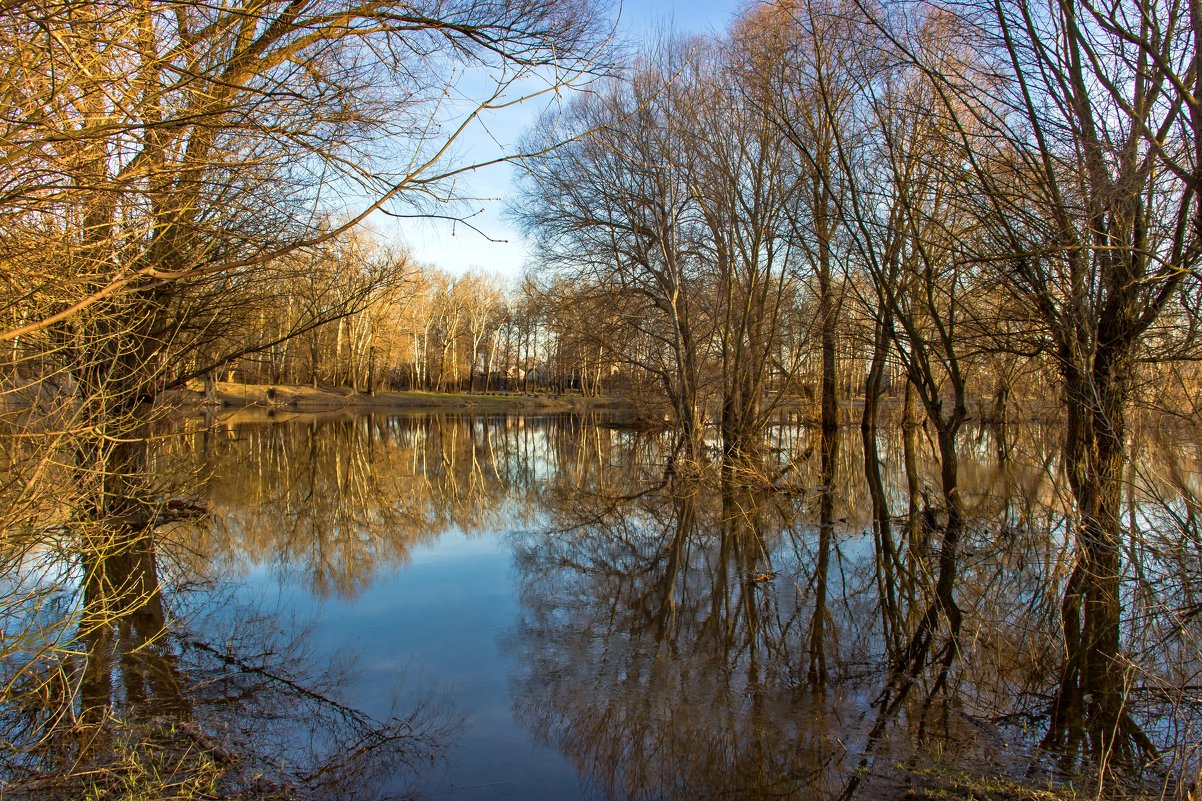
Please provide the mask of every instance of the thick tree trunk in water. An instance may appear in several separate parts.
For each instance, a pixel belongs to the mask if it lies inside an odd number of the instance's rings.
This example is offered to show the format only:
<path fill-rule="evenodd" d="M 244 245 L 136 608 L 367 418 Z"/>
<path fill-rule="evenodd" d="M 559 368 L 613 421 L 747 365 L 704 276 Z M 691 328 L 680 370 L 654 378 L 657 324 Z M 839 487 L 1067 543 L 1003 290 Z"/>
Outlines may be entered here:
<path fill-rule="evenodd" d="M 167 289 L 157 288 L 131 292 L 76 318 L 74 332 L 78 344 L 77 369 L 83 423 L 72 445 L 75 478 L 80 499 L 76 507 L 77 551 L 83 571 L 83 614 L 80 624 L 81 636 L 103 646 L 101 630 L 119 625 L 126 627 L 120 637 L 161 626 L 163 613 L 157 578 L 153 533 L 166 503 L 160 477 L 156 477 L 148 458 L 157 387 L 162 384 L 164 366 L 157 355 L 162 342 L 160 327 L 169 298 Z M 211 376 L 206 379 L 206 388 L 213 390 Z"/>
<path fill-rule="evenodd" d="M 683 306 L 681 297 L 673 297 L 670 308 L 674 334 L 672 346 L 675 360 L 677 411 L 677 424 L 681 431 L 686 457 L 691 460 L 700 460 L 703 455 L 703 422 L 700 404 L 697 370 L 699 361 L 688 312 L 688 306 Z"/>
<path fill-rule="evenodd" d="M 701 457 L 703 428 L 697 399 L 693 393 L 691 381 L 682 376 L 677 382 L 665 377 L 665 388 L 671 401 L 677 435 L 676 452 L 683 452 L 685 459 L 696 460 Z"/>
<path fill-rule="evenodd" d="M 756 385 L 746 366 L 736 364 L 736 374 L 728 380 L 723 404 L 721 426 L 724 452 L 727 458 L 737 461 L 754 460 L 760 452 L 758 438 L 761 433 L 756 423 L 760 413 L 760 387 Z"/>
<path fill-rule="evenodd" d="M 1123 712 L 1125 682 L 1120 658 L 1122 495 L 1125 460 L 1125 394 L 1129 364 L 1102 351 L 1096 356 L 1091 376 L 1070 368 L 1065 370 L 1068 412 L 1065 452 L 1069 481 L 1077 503 L 1076 562 L 1066 588 L 1061 610 L 1066 643 L 1059 691 L 1054 703 L 1048 741 L 1051 745 L 1076 748 L 1082 732 L 1088 735 L 1090 752 L 1098 756 L 1109 754 L 1123 761 L 1135 757 L 1126 746 L 1128 736 L 1145 751 L 1150 745 Z"/>

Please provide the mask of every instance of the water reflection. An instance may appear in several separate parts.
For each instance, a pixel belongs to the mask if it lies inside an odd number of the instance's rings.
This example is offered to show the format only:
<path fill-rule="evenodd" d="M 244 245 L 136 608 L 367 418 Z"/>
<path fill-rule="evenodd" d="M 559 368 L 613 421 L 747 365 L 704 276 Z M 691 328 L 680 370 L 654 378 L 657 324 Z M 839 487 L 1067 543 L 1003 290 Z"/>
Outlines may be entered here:
<path fill-rule="evenodd" d="M 576 469 L 588 473 L 580 455 L 600 430 L 533 418 L 478 418 L 458 416 L 362 416 L 306 421 L 277 426 L 238 423 L 206 428 L 177 444 L 180 450 L 163 456 L 169 461 L 187 460 L 217 466 L 205 490 L 216 520 L 199 548 L 229 569 L 244 570 L 251 564 L 273 564 L 280 572 L 303 581 L 316 595 L 352 598 L 374 582 L 380 573 L 405 563 L 414 547 L 435 542 L 448 531 L 482 532 L 518 526 L 538 512 L 536 487 L 545 481 L 567 480 Z"/>
<path fill-rule="evenodd" d="M 114 449 L 140 466 L 113 481 L 103 472 L 68 484 L 80 497 L 96 501 L 62 514 L 63 524 L 44 530 L 41 541 L 22 549 L 18 570 L 6 575 L 0 728 L 0 788 L 17 798 L 138 798 L 143 797 L 374 798 L 412 783 L 456 731 L 460 714 L 447 702 L 430 695 L 382 716 L 368 714 L 340 699 L 354 678 L 349 661 L 310 651 L 306 630 L 229 592 L 208 559 L 211 534 L 220 527 L 206 498 L 163 495 L 166 489 L 196 488 L 199 464 L 180 462 L 177 437 L 120 442 Z"/>
<path fill-rule="evenodd" d="M 405 584 L 412 561 L 462 539 L 493 543 L 479 552 L 513 567 L 516 589 L 499 663 L 479 666 L 503 674 L 501 703 L 518 721 L 504 738 L 526 736 L 555 750 L 586 786 L 612 799 L 900 797 L 915 786 L 943 786 L 949 776 L 1001 776 L 1036 784 L 1098 774 L 1089 746 L 1089 707 L 1055 704 L 1064 675 L 1061 603 L 1074 568 L 1056 426 L 966 429 L 959 455 L 960 530 L 950 560 L 935 443 L 922 426 L 823 432 L 785 423 L 772 430 L 766 462 L 714 462 L 697 473 L 679 475 L 667 441 L 588 417 L 376 416 L 269 420 L 188 421 L 140 455 L 153 482 L 141 519 L 104 525 L 105 547 L 79 547 L 95 517 L 56 526 L 8 577 L 13 603 L 5 622 L 5 781 L 24 792 L 73 796 L 88 775 L 123 781 L 136 766 L 213 794 L 374 796 L 430 781 L 424 767 L 474 727 L 503 725 L 456 697 L 446 704 L 392 677 L 394 696 L 363 704 L 343 646 L 313 638 L 284 600 L 268 613 L 249 601 L 269 580 L 341 609 L 347 627 L 366 596 Z M 1202 548 L 1195 515 L 1202 464 L 1197 438 L 1148 429 L 1130 466 L 1124 587 L 1125 711 L 1140 749 L 1156 758 L 1124 767 L 1125 778 L 1154 784 L 1197 769 L 1202 583 Z M 487 768 L 522 798 L 560 797 L 539 787 L 534 763 Z M 359 641 L 360 658 L 402 664 L 417 645 L 386 636 Z M 422 608 L 448 642 L 469 628 L 435 597 Z M 454 751 L 451 775 L 477 775 L 489 758 L 482 748 Z M 461 604 L 496 604 L 465 577 L 455 590 Z"/>
<path fill-rule="evenodd" d="M 918 766 L 951 764 L 972 774 L 1067 780 L 1089 765 L 1086 739 L 1049 741 L 1051 700 L 1061 673 L 1059 603 L 1070 565 L 1054 432 L 1032 429 L 1024 440 L 998 444 L 995 431 L 978 430 L 961 455 L 964 520 L 952 563 L 934 535 L 949 524 L 924 489 L 936 483 L 938 467 L 920 447 L 922 431 L 879 432 L 867 445 L 884 456 L 863 473 L 863 453 L 843 456 L 836 432 L 815 432 L 763 472 L 788 473 L 800 494 L 765 493 L 738 481 L 739 468 L 722 464 L 701 485 L 653 484 L 635 471 L 625 485 L 547 494 L 553 527 L 517 540 L 524 612 L 515 641 L 519 654 L 516 708 L 538 737 L 560 749 L 611 798 L 877 797 L 926 773 Z M 1177 687 L 1176 698 L 1197 666 L 1198 620 L 1170 636 L 1165 606 L 1189 609 L 1176 594 L 1196 582 L 1184 576 L 1153 591 L 1139 576 L 1165 557 L 1147 546 L 1182 529 L 1163 517 L 1160 504 L 1137 500 L 1131 514 L 1144 519 L 1132 541 L 1133 588 L 1163 604 L 1159 613 L 1146 603 L 1131 618 L 1132 681 L 1126 711 L 1145 752 L 1191 760 L 1177 734 L 1198 722 L 1198 707 L 1150 702 L 1151 686 Z M 1136 645 L 1147 625 L 1159 625 L 1163 636 L 1150 651 Z M 1161 762 L 1144 775 L 1153 785 L 1178 768 Z M 937 640 L 936 613 L 948 614 L 952 629 Z M 1062 759 L 1048 761 L 1039 746 L 1055 746 Z M 1077 726 L 1087 728 L 1088 709 L 1080 709 Z M 1187 460 L 1167 459 L 1193 476 Z M 1196 575 L 1188 558 L 1176 568 Z"/>

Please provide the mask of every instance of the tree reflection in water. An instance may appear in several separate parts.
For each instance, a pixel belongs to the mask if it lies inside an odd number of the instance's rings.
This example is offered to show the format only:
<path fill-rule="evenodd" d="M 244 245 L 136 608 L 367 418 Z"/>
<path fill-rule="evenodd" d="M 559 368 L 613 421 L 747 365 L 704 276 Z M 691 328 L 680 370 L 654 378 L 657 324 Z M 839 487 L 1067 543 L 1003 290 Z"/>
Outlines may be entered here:
<path fill-rule="evenodd" d="M 120 793 L 148 793 L 158 797 L 337 798 L 380 798 L 388 790 L 410 783 L 441 751 L 458 726 L 458 716 L 447 703 L 425 698 L 405 714 L 378 721 L 338 699 L 354 675 L 309 653 L 304 631 L 289 631 L 275 616 L 208 595 L 203 602 L 220 623 L 205 621 L 206 609 L 181 609 L 175 614 L 166 613 L 150 547 L 137 548 L 128 577 L 140 594 L 118 615 L 108 612 L 104 621 L 92 616 L 92 598 L 86 592 L 76 641 L 67 648 L 46 647 L 41 660 L 29 660 L 10 672 L 4 729 L 5 779 L 14 797 L 54 798 L 125 797 Z M 171 593 L 177 604 L 187 605 L 186 593 Z"/>
<path fill-rule="evenodd" d="M 459 726 L 459 714 L 446 702 L 420 696 L 408 711 L 378 720 L 340 699 L 354 678 L 348 661 L 310 654 L 305 631 L 246 604 L 225 589 L 215 569 L 213 532 L 226 529 L 212 518 L 206 500 L 164 497 L 164 488 L 182 488 L 197 464 L 179 460 L 179 440 L 145 438 L 119 444 L 111 453 L 138 466 L 121 481 L 82 482 L 84 503 L 24 553 L 17 575 L 6 576 L 0 743 L 0 785 L 6 797 L 62 799 L 119 797 L 380 798 L 409 784 L 438 757 Z"/>
<path fill-rule="evenodd" d="M 523 612 L 512 646 L 522 667 L 514 681 L 516 710 L 541 740 L 559 749 L 610 798 L 877 798 L 953 775 L 1002 776 L 1038 783 L 1101 775 L 1087 739 L 1057 740 L 1054 752 L 1040 750 L 1060 673 L 1059 599 L 1072 564 L 1065 541 L 1064 488 L 1055 470 L 1056 432 L 1032 427 L 1021 442 L 997 443 L 988 429 L 967 437 L 961 459 L 964 525 L 954 590 L 961 617 L 958 635 L 937 643 L 927 616 L 942 593 L 940 554 L 932 542 L 943 517 L 925 490 L 939 483 L 938 463 L 917 469 L 912 432 L 877 432 L 879 471 L 864 471 L 863 455 L 821 432 L 803 433 L 782 458 L 803 454 L 799 462 L 763 466 L 764 482 L 738 480 L 747 471 L 722 463 L 696 484 L 656 477 L 646 453 L 608 453 L 607 485 L 561 485 L 544 494 L 552 525 L 516 538 Z M 1142 467 L 1179 478 L 1146 486 L 1132 508 L 1128 713 L 1141 738 L 1164 759 L 1127 764 L 1121 776 L 1156 787 L 1197 769 L 1196 734 L 1200 708 L 1187 689 L 1198 677 L 1198 544 L 1168 546 L 1192 520 L 1197 462 L 1170 447 Z"/>
<path fill-rule="evenodd" d="M 555 458 L 569 458 L 560 447 L 561 438 L 534 435 L 544 427 L 536 418 L 494 419 L 465 416 L 346 416 L 323 420 L 308 419 L 281 426 L 233 423 L 203 430 L 185 441 L 165 461 L 220 465 L 205 489 L 216 517 L 200 547 L 227 570 L 244 570 L 252 564 L 273 564 L 283 576 L 297 579 L 319 597 L 354 598 L 383 572 L 405 563 L 414 547 L 435 543 L 450 530 L 473 532 L 509 527 L 534 514 L 523 489 L 556 473 Z"/>
<path fill-rule="evenodd" d="M 140 514 L 62 518 L 11 572 L 5 626 L 4 780 L 27 796 L 77 797 L 98 777 L 116 783 L 155 770 L 165 786 L 248 797 L 375 796 L 405 777 L 420 784 L 420 767 L 454 738 L 458 713 L 428 698 L 398 717 L 376 721 L 342 700 L 355 682 L 285 619 L 239 606 L 223 581 L 269 565 L 281 581 L 348 604 L 439 537 L 511 530 L 519 597 L 518 621 L 503 639 L 513 663 L 510 687 L 515 714 L 537 739 L 556 748 L 587 782 L 612 799 L 901 797 L 916 786 L 944 787 L 951 776 L 1003 776 L 1034 785 L 1100 775 L 1154 786 L 1198 769 L 1202 548 L 1196 515 L 1202 460 L 1191 435 L 1144 433 L 1130 467 L 1123 603 L 1126 714 L 1134 749 L 1101 755 L 1113 770 L 1103 775 L 1090 745 L 1089 705 L 1053 704 L 1066 671 L 1060 606 L 1075 565 L 1055 426 L 965 429 L 960 438 L 959 476 L 963 521 L 952 578 L 960 630 L 923 626 L 942 592 L 940 476 L 932 439 L 920 426 L 876 429 L 859 437 L 783 424 L 772 430 L 763 462 L 716 462 L 687 479 L 671 467 L 669 441 L 606 427 L 589 418 L 398 415 L 185 424 L 183 436 L 163 437 L 145 454 Z"/>

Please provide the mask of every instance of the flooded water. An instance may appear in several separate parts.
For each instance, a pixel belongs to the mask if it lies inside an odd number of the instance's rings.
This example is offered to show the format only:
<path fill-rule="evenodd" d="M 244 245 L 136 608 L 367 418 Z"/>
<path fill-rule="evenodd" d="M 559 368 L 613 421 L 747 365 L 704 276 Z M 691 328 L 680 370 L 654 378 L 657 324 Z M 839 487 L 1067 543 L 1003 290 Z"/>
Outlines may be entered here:
<path fill-rule="evenodd" d="M 1082 744 L 1048 749 L 1049 707 L 1061 677 L 1060 598 L 1071 567 L 1056 425 L 968 431 L 960 463 L 967 522 L 955 587 L 961 629 L 915 645 L 931 600 L 936 565 L 938 472 L 924 431 L 883 430 L 876 439 L 888 518 L 874 515 L 859 430 L 843 430 L 833 448 L 814 430 L 782 421 L 757 469 L 715 463 L 682 477 L 667 439 L 576 416 L 371 415 L 319 419 L 190 421 L 186 433 L 160 439 L 149 459 L 179 515 L 157 527 L 152 545 L 131 546 L 126 584 L 149 581 L 142 605 L 95 635 L 81 625 L 30 627 L 30 621 L 86 615 L 95 594 L 87 572 L 46 547 L 26 556 L 19 586 L 46 585 L 37 603 L 9 613 L 9 643 L 23 622 L 26 645 L 10 651 L 6 777 L 34 796 L 81 759 L 79 741 L 121 721 L 112 749 L 175 755 L 163 762 L 181 775 L 198 769 L 179 754 L 204 755 L 210 791 L 257 797 L 508 799 L 904 798 L 989 781 L 993 787 L 1057 785 L 1094 770 Z M 1194 510 L 1202 445 L 1178 431 L 1145 434 L 1131 468 L 1124 643 L 1130 661 L 1129 718 L 1159 756 L 1110 779 L 1151 793 L 1197 767 L 1201 562 Z"/>

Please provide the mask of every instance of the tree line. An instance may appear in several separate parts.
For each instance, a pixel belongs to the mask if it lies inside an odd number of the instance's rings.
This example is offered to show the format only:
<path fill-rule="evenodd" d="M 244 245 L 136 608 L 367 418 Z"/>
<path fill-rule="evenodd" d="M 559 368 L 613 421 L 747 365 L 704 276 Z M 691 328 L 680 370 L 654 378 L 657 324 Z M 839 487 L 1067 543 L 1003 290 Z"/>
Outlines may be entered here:
<path fill-rule="evenodd" d="M 476 270 L 457 275 L 414 261 L 405 250 L 384 245 L 382 239 L 368 232 L 352 232 L 296 258 L 295 269 L 279 270 L 249 312 L 230 322 L 215 351 L 238 354 L 204 373 L 205 384 L 220 380 L 252 384 L 342 387 L 368 393 L 378 390 L 420 390 L 432 392 L 579 392 L 592 395 L 622 390 L 622 360 L 579 335 L 581 310 L 558 301 L 532 276 L 515 280 Z M 201 351 L 193 356 L 196 365 L 214 363 Z"/>

